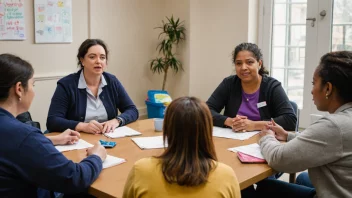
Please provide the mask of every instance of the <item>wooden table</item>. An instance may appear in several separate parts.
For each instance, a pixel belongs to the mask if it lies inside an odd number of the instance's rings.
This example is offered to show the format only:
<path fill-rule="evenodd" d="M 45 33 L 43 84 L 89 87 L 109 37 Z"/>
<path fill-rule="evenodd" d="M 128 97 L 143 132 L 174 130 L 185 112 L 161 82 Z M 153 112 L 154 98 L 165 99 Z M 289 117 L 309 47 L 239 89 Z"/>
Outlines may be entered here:
<path fill-rule="evenodd" d="M 130 137 L 114 139 L 109 139 L 102 135 L 96 135 L 81 133 L 81 139 L 82 139 L 93 144 L 101 139 L 103 140 L 114 141 L 117 143 L 116 147 L 111 149 L 107 148 L 107 154 L 126 159 L 128 162 L 110 168 L 104 169 L 98 178 L 91 186 L 88 193 L 98 197 L 122 197 L 124 185 L 131 168 L 137 160 L 147 157 L 160 155 L 163 151 L 163 149 L 142 150 L 136 145 L 132 141 Z M 266 164 L 242 164 L 238 159 L 235 153 L 228 151 L 228 148 L 250 144 L 258 141 L 259 136 L 255 135 L 254 137 L 244 141 L 214 137 L 214 142 L 218 159 L 221 162 L 225 163 L 233 168 L 240 183 L 240 188 L 243 189 L 261 180 L 266 178 L 274 173 L 272 169 Z M 132 128 L 142 133 L 142 136 L 161 136 L 163 132 L 155 132 L 153 120 L 149 119 L 150 120 L 139 120 L 128 125 L 128 127 Z M 69 159 L 75 162 L 79 162 L 86 157 L 86 151 L 84 150 L 75 150 L 62 153 Z M 50 133 L 50 135 L 54 135 L 56 133 Z"/>

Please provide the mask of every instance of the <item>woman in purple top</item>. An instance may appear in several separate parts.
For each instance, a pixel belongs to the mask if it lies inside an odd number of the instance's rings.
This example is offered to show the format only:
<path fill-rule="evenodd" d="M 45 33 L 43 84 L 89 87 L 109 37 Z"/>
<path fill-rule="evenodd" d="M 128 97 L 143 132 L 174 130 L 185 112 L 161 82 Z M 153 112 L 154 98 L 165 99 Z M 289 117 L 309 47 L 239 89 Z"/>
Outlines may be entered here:
<path fill-rule="evenodd" d="M 248 43 L 243 43 L 235 47 L 233 55 L 233 62 L 235 65 L 236 74 L 225 78 L 213 93 L 207 102 L 212 114 L 215 126 L 225 127 L 229 127 L 238 132 L 243 132 L 247 131 L 260 130 L 273 118 L 275 122 L 280 124 L 285 130 L 295 130 L 297 119 L 289 100 L 281 85 L 281 83 L 275 79 L 267 76 L 268 72 L 263 65 L 262 54 L 260 50 L 256 44 Z M 219 113 L 225 108 L 224 115 Z"/>

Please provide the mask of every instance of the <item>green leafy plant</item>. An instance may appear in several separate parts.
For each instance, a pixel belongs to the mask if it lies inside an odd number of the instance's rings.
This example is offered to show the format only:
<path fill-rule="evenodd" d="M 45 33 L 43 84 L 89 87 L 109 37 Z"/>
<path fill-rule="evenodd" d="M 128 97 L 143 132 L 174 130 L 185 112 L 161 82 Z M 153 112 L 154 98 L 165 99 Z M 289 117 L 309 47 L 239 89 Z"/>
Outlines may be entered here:
<path fill-rule="evenodd" d="M 155 28 L 157 29 L 161 29 L 161 32 L 158 37 L 162 41 L 158 44 L 157 49 L 161 56 L 151 60 L 150 63 L 150 68 L 153 73 L 157 73 L 159 74 L 164 73 L 164 77 L 162 86 L 162 90 L 165 90 L 165 87 L 167 79 L 168 70 L 171 69 L 176 73 L 180 70 L 184 71 L 183 70 L 182 63 L 177 59 L 176 54 L 176 48 L 179 43 L 185 40 L 185 32 L 184 21 L 180 22 L 179 17 L 175 20 L 172 15 L 171 18 L 166 17 L 167 21 L 162 20 L 162 26 Z"/>

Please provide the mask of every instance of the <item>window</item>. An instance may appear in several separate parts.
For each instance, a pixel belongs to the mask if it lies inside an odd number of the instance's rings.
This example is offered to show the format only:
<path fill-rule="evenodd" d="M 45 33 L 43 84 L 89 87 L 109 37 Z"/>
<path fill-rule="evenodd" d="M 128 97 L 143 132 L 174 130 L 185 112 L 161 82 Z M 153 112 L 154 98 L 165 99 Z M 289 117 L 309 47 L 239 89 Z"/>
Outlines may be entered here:
<path fill-rule="evenodd" d="M 351 51 L 352 49 L 352 12 L 351 14 L 352 6 L 352 1 L 350 0 L 334 0 L 333 15 L 333 21 L 332 38 L 331 51 L 347 50 Z"/>
<path fill-rule="evenodd" d="M 266 0 L 260 2 L 261 8 L 259 22 L 259 36 L 258 43 L 263 51 L 263 61 L 269 65 L 271 75 L 281 82 L 290 100 L 295 101 L 301 110 L 300 119 L 300 127 L 307 127 L 319 117 L 326 114 L 316 109 L 311 94 L 312 85 L 310 83 L 316 67 L 319 63 L 320 57 L 330 51 L 347 50 L 352 50 L 352 0 L 319 0 L 314 1 L 302 0 Z M 307 17 L 313 20 L 306 20 Z"/>
<path fill-rule="evenodd" d="M 303 107 L 304 70 L 305 58 L 306 30 L 307 0 L 274 0 L 272 6 L 273 15 L 272 20 L 272 27 L 271 58 L 271 69 L 270 67 L 271 76 L 280 81 L 290 100 L 295 101 L 300 109 Z"/>

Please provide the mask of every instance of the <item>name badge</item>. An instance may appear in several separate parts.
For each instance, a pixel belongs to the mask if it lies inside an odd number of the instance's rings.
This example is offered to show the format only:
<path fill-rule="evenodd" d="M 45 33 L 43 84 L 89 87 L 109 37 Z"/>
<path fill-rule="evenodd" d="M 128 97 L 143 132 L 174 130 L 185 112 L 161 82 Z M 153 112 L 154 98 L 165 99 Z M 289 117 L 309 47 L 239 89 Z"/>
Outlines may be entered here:
<path fill-rule="evenodd" d="M 262 101 L 264 102 L 257 103 L 257 107 L 258 109 L 262 107 L 265 107 L 267 105 L 266 101 Z"/>

